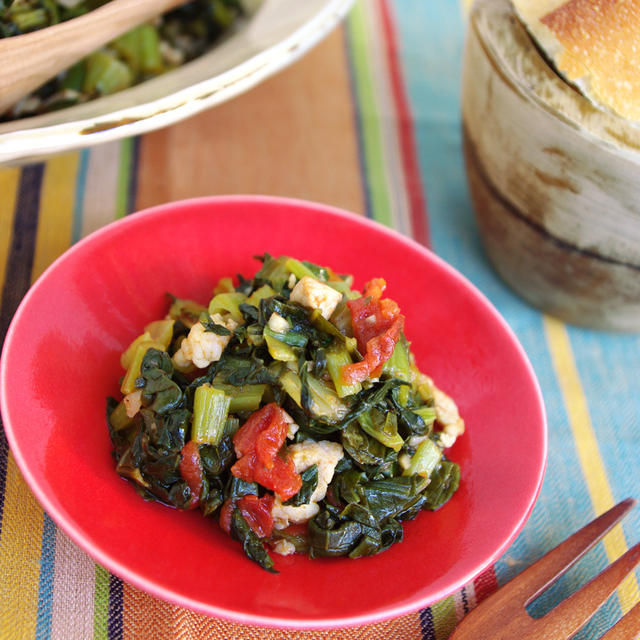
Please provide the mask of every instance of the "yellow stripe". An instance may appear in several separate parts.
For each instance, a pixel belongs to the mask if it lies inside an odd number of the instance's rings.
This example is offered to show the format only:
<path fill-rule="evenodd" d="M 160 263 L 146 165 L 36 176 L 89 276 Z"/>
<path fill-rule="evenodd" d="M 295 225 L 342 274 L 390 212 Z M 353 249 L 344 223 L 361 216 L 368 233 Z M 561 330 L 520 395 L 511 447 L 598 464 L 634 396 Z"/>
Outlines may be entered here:
<path fill-rule="evenodd" d="M 8 169 L 0 169 L 0 275 L 0 287 L 3 285 L 5 276 L 6 264 L 11 240 L 15 207 L 17 196 L 20 174 L 19 168 L 10 168 Z"/>
<path fill-rule="evenodd" d="M 74 152 L 54 157 L 47 162 L 42 185 L 40 208 L 33 267 L 32 272 L 32 280 L 36 279 L 54 260 L 68 248 L 71 242 L 72 231 L 76 176 L 78 168 L 79 156 L 78 152 Z"/>
<path fill-rule="evenodd" d="M 0 638 L 35 638 L 37 616 L 41 547 L 43 524 L 43 512 L 30 492 L 17 467 L 12 455 L 8 457 L 5 498 L 0 541 L 0 618 Z"/>
<path fill-rule="evenodd" d="M 565 325 L 558 321 L 549 317 L 545 317 L 544 324 L 551 355 L 565 404 L 579 459 L 595 512 L 599 514 L 614 506 L 614 500 L 591 421 L 586 400 L 572 352 L 569 338 Z M 623 613 L 627 612 L 640 598 L 640 593 L 635 574 L 631 574 L 618 588 L 618 595 Z M 613 561 L 625 552 L 628 548 L 622 527 L 618 525 L 605 538 L 603 542 L 609 561 Z"/>

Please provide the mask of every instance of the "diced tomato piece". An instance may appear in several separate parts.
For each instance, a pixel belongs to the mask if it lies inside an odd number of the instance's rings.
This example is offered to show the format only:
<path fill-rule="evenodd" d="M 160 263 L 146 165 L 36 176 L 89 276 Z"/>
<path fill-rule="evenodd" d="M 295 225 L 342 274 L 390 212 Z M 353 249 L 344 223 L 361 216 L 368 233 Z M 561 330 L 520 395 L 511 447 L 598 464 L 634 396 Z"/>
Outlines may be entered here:
<path fill-rule="evenodd" d="M 302 486 L 302 480 L 300 475 L 295 470 L 295 466 L 292 459 L 288 457 L 284 459 L 276 455 L 272 469 L 268 470 L 264 467 L 256 464 L 255 471 L 255 481 L 278 494 L 282 501 L 286 501 L 298 493 Z"/>
<path fill-rule="evenodd" d="M 180 475 L 187 483 L 191 492 L 192 497 L 188 507 L 191 509 L 197 507 L 199 503 L 202 492 L 203 480 L 203 473 L 201 461 L 197 443 L 193 441 L 189 441 L 183 447 L 181 453 L 181 460 L 179 466 Z"/>
<path fill-rule="evenodd" d="M 276 403 L 271 403 L 252 414 L 235 435 L 233 441 L 239 459 L 231 469 L 232 475 L 246 481 L 255 482 L 277 493 L 283 500 L 287 500 L 300 490 L 302 483 L 300 475 L 296 473 L 294 464 L 289 456 L 283 457 L 280 451 L 285 441 L 288 425 L 284 411 Z"/>
<path fill-rule="evenodd" d="M 259 461 L 268 469 L 272 468 L 277 455 L 285 441 L 288 428 L 288 424 L 284 418 L 283 411 L 279 410 L 273 417 L 269 427 L 263 430 L 258 436 L 255 443 L 255 450 Z"/>
<path fill-rule="evenodd" d="M 368 342 L 373 338 L 380 335 L 390 328 L 393 323 L 400 315 L 400 309 L 396 302 L 390 299 L 380 299 L 386 285 L 383 279 L 378 278 L 371 281 L 365 285 L 364 293 L 362 297 L 347 302 L 352 315 L 352 326 L 354 336 L 357 340 L 359 352 L 364 353 Z"/>
<path fill-rule="evenodd" d="M 281 531 L 283 534 L 293 536 L 306 537 L 308 533 L 308 521 L 300 523 L 293 523 L 291 524 Z"/>
<path fill-rule="evenodd" d="M 370 297 L 373 301 L 377 301 L 381 299 L 383 293 L 386 286 L 386 281 L 382 278 L 374 278 L 365 284 L 363 292 L 363 297 Z"/>
<path fill-rule="evenodd" d="M 228 498 L 223 504 L 221 508 L 219 519 L 219 523 L 222 529 L 228 534 L 230 534 L 231 528 L 231 524 L 233 513 L 236 507 L 234 500 Z"/>
<path fill-rule="evenodd" d="M 390 299 L 386 298 L 379 301 L 379 305 L 380 313 L 382 319 L 385 323 L 391 323 L 400 316 L 400 309 L 397 303 Z"/>
<path fill-rule="evenodd" d="M 252 482 L 256 481 L 254 478 L 254 472 L 257 462 L 256 456 L 254 452 L 250 452 L 238 459 L 231 469 L 233 475 L 238 478 L 247 482 Z"/>
<path fill-rule="evenodd" d="M 374 302 L 364 297 L 353 300 L 346 301 L 351 313 L 353 334 L 357 341 L 358 348 L 361 353 L 365 351 L 368 340 L 378 334 L 380 330 L 378 326 L 379 322 L 376 316 L 376 312 L 378 305 Z M 368 320 L 368 318 L 373 318 L 373 320 Z"/>
<path fill-rule="evenodd" d="M 219 522 L 222 529 L 228 534 L 230 534 L 233 514 L 236 508 L 240 509 L 242 515 L 251 529 L 260 537 L 269 537 L 272 533 L 274 524 L 271 512 L 273 506 L 274 500 L 273 496 L 268 494 L 260 498 L 254 495 L 247 495 L 234 500 L 230 498 L 226 500 L 222 506 L 220 513 Z"/>
<path fill-rule="evenodd" d="M 366 349 L 366 353 L 362 361 L 352 364 L 344 365 L 341 370 L 341 375 L 342 379 L 345 384 L 351 384 L 355 382 L 360 382 L 370 377 L 376 377 L 380 375 L 383 365 L 391 356 L 402 332 L 404 317 L 400 315 L 388 329 L 381 334 L 372 338 L 367 342 Z"/>
<path fill-rule="evenodd" d="M 271 535 L 274 524 L 271 512 L 274 503 L 274 499 L 272 495 L 268 494 L 260 498 L 254 495 L 247 495 L 238 499 L 236 503 L 246 521 L 250 527 L 258 537 L 267 537 Z"/>
<path fill-rule="evenodd" d="M 364 356 L 360 362 L 343 366 L 341 373 L 342 378 L 345 384 L 360 382 L 370 377 L 377 377 L 381 372 L 382 366 L 391 356 L 404 326 L 404 318 L 396 302 L 390 299 L 380 299 L 387 283 L 382 279 L 378 278 L 366 283 L 362 297 L 347 302 L 352 314 L 352 324 L 354 336 L 357 340 L 359 350 Z"/>
<path fill-rule="evenodd" d="M 255 445 L 257 438 L 261 432 L 268 428 L 275 414 L 275 408 L 280 408 L 274 403 L 270 403 L 259 410 L 252 413 L 248 420 L 243 424 L 233 437 L 234 446 L 238 454 L 243 455 L 255 449 Z"/>
<path fill-rule="evenodd" d="M 284 502 L 297 493 L 302 485 L 302 478 L 296 471 L 292 460 L 288 457 L 284 459 L 278 455 L 275 456 L 270 469 L 260 463 L 255 453 L 249 453 L 238 460 L 231 469 L 232 474 L 239 479 L 249 482 L 256 482 L 262 486 L 277 493 Z"/>

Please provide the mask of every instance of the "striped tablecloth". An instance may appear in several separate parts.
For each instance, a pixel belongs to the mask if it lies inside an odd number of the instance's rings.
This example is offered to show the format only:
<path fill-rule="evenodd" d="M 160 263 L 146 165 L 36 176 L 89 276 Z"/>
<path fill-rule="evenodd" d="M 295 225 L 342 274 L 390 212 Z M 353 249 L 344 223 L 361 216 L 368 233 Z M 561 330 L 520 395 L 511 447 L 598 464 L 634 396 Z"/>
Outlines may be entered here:
<path fill-rule="evenodd" d="M 246 627 L 207 617 L 159 601 L 112 576 L 71 543 L 33 499 L 2 437 L 0 447 L 0 639 L 79 639 L 322 638 L 446 639 L 457 622 L 477 602 L 591 518 L 627 495 L 639 495 L 640 449 L 640 336 L 598 333 L 569 327 L 528 307 L 495 276 L 481 248 L 466 187 L 461 149 L 459 105 L 460 68 L 465 9 L 451 0 L 360 0 L 344 25 L 294 66 L 243 96 L 181 124 L 138 138 L 62 155 L 29 166 L 0 169 L 0 336 L 4 334 L 18 304 L 32 281 L 72 243 L 98 227 L 138 209 L 179 198 L 226 193 L 260 193 L 293 196 L 333 204 L 390 225 L 424 243 L 466 275 L 491 299 L 518 335 L 539 377 L 549 416 L 549 463 L 541 495 L 523 533 L 491 569 L 454 595 L 422 611 L 373 626 L 329 632 L 290 632 Z M 640 508 L 537 604 L 538 612 L 547 609 L 640 538 Z M 639 599 L 637 578 L 630 577 L 578 638 L 594 638 Z"/>

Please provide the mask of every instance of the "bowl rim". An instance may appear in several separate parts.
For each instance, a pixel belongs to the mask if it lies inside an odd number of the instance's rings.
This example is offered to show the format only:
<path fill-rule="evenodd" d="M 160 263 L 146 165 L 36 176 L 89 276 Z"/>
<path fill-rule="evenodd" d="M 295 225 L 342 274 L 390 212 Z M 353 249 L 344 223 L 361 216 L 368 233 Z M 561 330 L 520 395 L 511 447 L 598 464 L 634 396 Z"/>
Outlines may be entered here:
<path fill-rule="evenodd" d="M 28 485 L 42 507 L 75 544 L 94 560 L 115 575 L 142 590 L 169 603 L 203 614 L 246 625 L 288 629 L 328 629 L 372 624 L 411 613 L 441 600 L 457 591 L 483 572 L 503 554 L 523 528 L 540 493 L 548 459 L 548 425 L 545 405 L 539 382 L 526 352 L 509 324 L 482 292 L 460 272 L 428 248 L 397 231 L 368 218 L 334 206 L 295 198 L 265 195 L 234 195 L 209 196 L 180 200 L 153 206 L 112 222 L 87 235 L 64 252 L 38 277 L 20 303 L 9 326 L 0 357 L 0 406 L 4 419 L 5 434 L 17 465 Z M 120 230 L 154 216 L 169 215 L 183 207 L 240 202 L 262 204 L 303 209 L 304 216 L 318 213 L 353 222 L 354 218 L 364 226 L 389 235 L 402 244 L 423 254 L 427 260 L 435 263 L 463 286 L 466 292 L 478 301 L 498 324 L 525 367 L 535 397 L 540 419 L 541 448 L 538 453 L 536 487 L 529 497 L 526 507 L 516 520 L 510 532 L 493 551 L 451 584 L 435 593 L 374 612 L 328 619 L 319 617 L 300 619 L 238 612 L 183 596 L 138 574 L 111 557 L 109 553 L 93 544 L 49 498 L 31 473 L 26 459 L 18 445 L 9 414 L 7 355 L 13 348 L 13 336 L 30 301 L 47 280 L 49 274 L 89 245 L 112 233 L 114 229 Z"/>
<path fill-rule="evenodd" d="M 98 115 L 51 125 L 28 126 L 29 121 L 43 116 L 11 121 L 5 124 L 13 127 L 4 133 L 0 122 L 0 165 L 11 163 L 23 163 L 43 158 L 50 154 L 88 147 L 122 138 L 135 136 L 176 123 L 247 91 L 297 60 L 322 40 L 345 17 L 355 0 L 326 0 L 326 4 L 314 16 L 284 39 L 257 53 L 232 68 L 171 94 Z M 27 128 L 13 128 L 14 123 L 25 122 Z"/>

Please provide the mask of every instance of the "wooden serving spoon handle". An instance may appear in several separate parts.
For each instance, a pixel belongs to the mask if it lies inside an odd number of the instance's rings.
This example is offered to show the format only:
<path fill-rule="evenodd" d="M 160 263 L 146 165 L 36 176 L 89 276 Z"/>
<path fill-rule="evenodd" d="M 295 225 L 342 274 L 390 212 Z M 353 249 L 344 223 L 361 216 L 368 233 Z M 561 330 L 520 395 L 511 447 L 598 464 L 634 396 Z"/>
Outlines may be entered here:
<path fill-rule="evenodd" d="M 149 20 L 185 2 L 185 0 L 112 0 L 106 4 L 84 15 L 31 33 L 0 39 L 0 114 L 26 95 L 88 54 L 132 28 Z"/>

